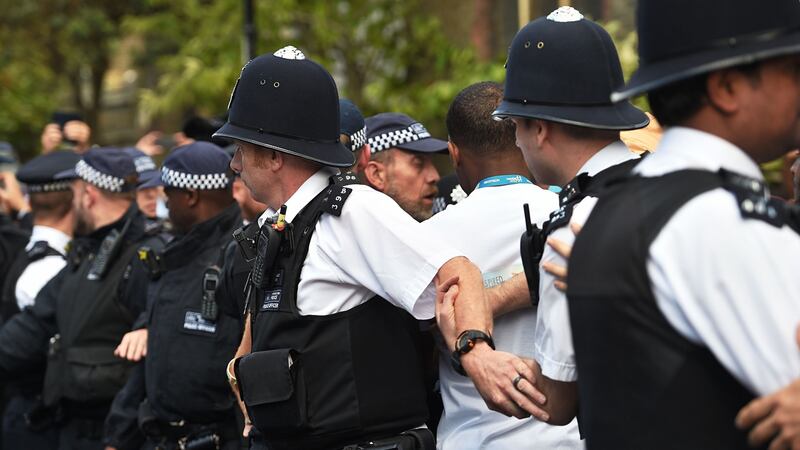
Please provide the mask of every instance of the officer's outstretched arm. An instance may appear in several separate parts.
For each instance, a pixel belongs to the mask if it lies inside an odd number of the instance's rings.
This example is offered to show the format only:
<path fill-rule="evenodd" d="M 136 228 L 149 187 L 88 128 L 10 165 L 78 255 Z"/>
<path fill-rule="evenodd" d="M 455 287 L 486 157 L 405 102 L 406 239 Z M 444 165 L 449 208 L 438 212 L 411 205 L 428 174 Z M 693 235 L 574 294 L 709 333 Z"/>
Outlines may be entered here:
<path fill-rule="evenodd" d="M 58 332 L 55 311 L 64 271 L 61 271 L 41 289 L 32 305 L 10 319 L 0 330 L 0 379 L 13 379 L 25 375 L 28 370 L 35 368 L 45 362 L 49 339 Z"/>

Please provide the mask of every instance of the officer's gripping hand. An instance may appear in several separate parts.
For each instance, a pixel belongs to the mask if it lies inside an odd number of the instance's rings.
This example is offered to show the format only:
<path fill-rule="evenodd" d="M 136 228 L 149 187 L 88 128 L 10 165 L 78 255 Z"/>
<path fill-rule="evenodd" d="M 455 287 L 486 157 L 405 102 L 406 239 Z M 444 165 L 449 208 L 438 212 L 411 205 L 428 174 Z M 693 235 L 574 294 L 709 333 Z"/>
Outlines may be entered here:
<path fill-rule="evenodd" d="M 543 262 L 541 267 L 548 273 L 555 277 L 554 286 L 559 290 L 566 293 L 567 285 L 566 281 L 568 272 L 568 262 L 571 254 L 572 246 L 560 240 L 551 237 L 547 240 L 547 244 L 558 254 L 563 257 L 566 263 L 565 266 L 560 266 L 551 262 Z M 577 237 L 582 227 L 575 223 L 571 223 L 570 228 Z"/>
<path fill-rule="evenodd" d="M 741 429 L 751 429 L 748 439 L 751 446 L 761 446 L 771 440 L 769 450 L 785 449 L 800 450 L 800 378 L 786 387 L 772 394 L 753 400 L 740 411 L 736 418 L 736 424 Z M 797 344 L 800 348 L 800 327 L 798 327 L 796 335 Z"/>
<path fill-rule="evenodd" d="M 454 348 L 457 335 L 454 305 L 455 301 L 458 296 L 458 288 L 459 276 L 454 276 L 437 286 L 436 315 L 437 325 L 448 348 Z"/>
<path fill-rule="evenodd" d="M 545 404 L 547 399 L 538 389 L 533 371 L 533 360 L 524 360 L 512 354 L 493 350 L 484 341 L 478 341 L 474 348 L 469 352 L 461 357 L 462 365 L 489 408 L 494 411 L 521 419 L 525 418 L 531 415 L 542 421 L 546 422 L 550 420 L 550 415 L 539 406 Z M 519 375 L 520 379 L 515 384 L 515 380 Z"/>
<path fill-rule="evenodd" d="M 147 340 L 148 336 L 147 329 L 144 328 L 126 333 L 123 337 L 119 346 L 115 349 L 114 354 L 115 356 L 132 361 L 137 362 L 147 355 Z"/>

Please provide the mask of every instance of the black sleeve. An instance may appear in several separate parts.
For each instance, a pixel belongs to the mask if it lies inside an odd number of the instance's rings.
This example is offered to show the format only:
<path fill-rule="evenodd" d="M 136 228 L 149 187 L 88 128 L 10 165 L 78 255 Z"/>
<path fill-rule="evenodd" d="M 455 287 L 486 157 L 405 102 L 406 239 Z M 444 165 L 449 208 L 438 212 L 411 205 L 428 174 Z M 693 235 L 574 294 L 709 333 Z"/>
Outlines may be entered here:
<path fill-rule="evenodd" d="M 238 320 L 243 324 L 243 313 L 245 305 L 245 294 L 244 290 L 250 268 L 244 259 L 235 242 L 231 242 L 226 248 L 224 254 L 222 271 L 216 295 L 220 310 L 225 314 Z"/>
<path fill-rule="evenodd" d="M 144 360 L 134 367 L 125 386 L 118 392 L 113 401 L 108 415 L 105 420 L 104 435 L 104 444 L 119 450 L 137 450 L 141 448 L 145 439 L 138 426 L 138 416 L 139 406 L 146 398 Z"/>
<path fill-rule="evenodd" d="M 56 309 L 58 296 L 64 277 L 69 273 L 69 269 L 65 268 L 49 281 L 38 293 L 33 305 L 12 317 L 0 330 L 0 378 L 4 379 L 15 378 L 26 375 L 27 371 L 41 366 L 46 359 L 49 339 L 57 333 Z"/>

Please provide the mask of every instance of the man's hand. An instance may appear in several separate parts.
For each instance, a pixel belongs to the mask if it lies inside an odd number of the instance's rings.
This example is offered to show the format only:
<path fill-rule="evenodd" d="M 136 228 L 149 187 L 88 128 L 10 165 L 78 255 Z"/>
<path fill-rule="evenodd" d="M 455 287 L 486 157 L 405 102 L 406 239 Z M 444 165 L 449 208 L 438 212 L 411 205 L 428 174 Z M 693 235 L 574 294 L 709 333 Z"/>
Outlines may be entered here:
<path fill-rule="evenodd" d="M 458 286 L 459 276 L 454 276 L 437 286 L 436 315 L 437 325 L 443 337 L 448 349 L 454 349 L 458 332 L 456 329 L 454 303 L 458 296 Z"/>
<path fill-rule="evenodd" d="M 42 153 L 46 154 L 55 150 L 60 144 L 63 138 L 60 126 L 54 122 L 46 125 L 42 133 L 41 138 Z"/>
<path fill-rule="evenodd" d="M 4 187 L 0 188 L 0 202 L 7 211 L 24 212 L 30 212 L 30 207 L 23 194 L 15 175 L 11 172 L 0 172 L 0 179 L 2 182 Z"/>
<path fill-rule="evenodd" d="M 485 342 L 479 342 L 472 350 L 461 358 L 462 365 L 489 408 L 494 411 L 521 419 L 532 415 L 545 422 L 550 419 L 549 414 L 538 406 L 546 403 L 546 397 L 538 390 L 532 368 L 533 362 L 529 360 L 525 361 L 512 354 L 493 350 Z M 516 377 L 520 378 L 515 385 Z"/>
<path fill-rule="evenodd" d="M 63 131 L 64 138 L 75 142 L 75 151 L 79 152 L 83 152 L 89 149 L 91 133 L 91 128 L 84 122 L 77 120 L 70 120 L 64 126 L 64 133 Z"/>
<path fill-rule="evenodd" d="M 544 262 L 541 266 L 546 272 L 554 276 L 556 279 L 553 284 L 559 290 L 566 293 L 567 285 L 566 281 L 568 272 L 568 262 L 571 254 L 572 246 L 560 240 L 551 237 L 547 240 L 547 244 L 558 254 L 564 258 L 567 264 L 564 266 L 560 266 L 550 262 Z M 570 228 L 577 237 L 582 227 L 575 223 L 571 223 Z"/>
<path fill-rule="evenodd" d="M 771 440 L 769 450 L 787 449 L 800 450 L 800 378 L 786 387 L 772 394 L 753 400 L 740 411 L 736 418 L 736 425 L 741 429 L 751 429 L 747 439 L 751 446 L 760 446 Z M 800 327 L 798 327 L 796 339 L 800 348 Z"/>
<path fill-rule="evenodd" d="M 163 134 L 159 131 L 151 131 L 146 134 L 139 139 L 136 144 L 135 147 L 141 151 L 149 156 L 154 156 L 162 154 L 164 150 L 162 146 L 157 143 L 157 141 Z"/>
<path fill-rule="evenodd" d="M 148 334 L 147 329 L 140 329 L 129 332 L 124 335 L 120 344 L 114 351 L 114 355 L 121 358 L 136 362 L 140 361 L 147 354 L 147 342 Z"/>

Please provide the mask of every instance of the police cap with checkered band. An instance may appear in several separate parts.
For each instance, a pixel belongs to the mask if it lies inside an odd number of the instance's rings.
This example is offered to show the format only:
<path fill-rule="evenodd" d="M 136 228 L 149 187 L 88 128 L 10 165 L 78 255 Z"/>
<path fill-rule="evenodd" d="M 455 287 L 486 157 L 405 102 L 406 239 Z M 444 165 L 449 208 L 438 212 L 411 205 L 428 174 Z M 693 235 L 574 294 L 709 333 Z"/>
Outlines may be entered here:
<path fill-rule="evenodd" d="M 210 142 L 198 141 L 191 144 L 175 148 L 167 157 L 162 165 L 161 178 L 165 187 L 184 189 L 211 190 L 218 190 L 227 188 L 232 180 L 232 174 L 229 169 L 230 157 L 223 149 Z"/>
<path fill-rule="evenodd" d="M 28 192 L 33 193 L 63 191 L 70 190 L 71 178 L 67 177 L 55 177 L 60 173 L 72 170 L 81 158 L 80 155 L 70 151 L 58 151 L 39 156 L 29 161 L 20 167 L 16 174 L 16 178 L 27 186 Z"/>
<path fill-rule="evenodd" d="M 409 116 L 399 113 L 389 112 L 375 115 L 366 119 L 368 142 L 373 154 L 393 148 L 397 148 L 413 152 L 428 153 L 441 153 L 447 151 L 447 142 L 433 137 L 423 125 Z"/>
<path fill-rule="evenodd" d="M 352 151 L 356 151 L 361 149 L 367 142 L 367 135 L 365 121 L 363 115 L 358 107 L 351 101 L 347 99 L 340 99 L 340 126 L 341 134 L 348 137 L 348 141 L 345 145 Z"/>
<path fill-rule="evenodd" d="M 521 29 L 513 39 L 508 55 L 503 101 L 492 115 L 499 118 L 520 117 L 538 119 L 597 129 L 622 130 L 642 128 L 649 123 L 648 116 L 628 102 L 612 104 L 611 93 L 622 86 L 624 82 L 620 61 L 611 37 L 601 26 L 585 18 L 572 7 L 561 7 L 546 17 L 534 20 Z"/>
<path fill-rule="evenodd" d="M 103 190 L 116 193 L 133 191 L 138 183 L 138 176 L 133 159 L 124 149 L 113 147 L 96 147 L 88 150 L 76 164 L 73 169 L 67 170 L 57 174 L 55 178 L 61 180 L 73 178 L 78 178 Z"/>
<path fill-rule="evenodd" d="M 778 56 L 800 53 L 800 2 L 796 0 L 772 0 L 768 1 L 738 0 L 639 0 L 636 17 L 638 37 L 639 67 L 625 87 L 620 87 L 613 97 L 615 101 L 627 99 L 694 76 Z"/>
<path fill-rule="evenodd" d="M 289 46 L 270 54 L 261 55 L 245 65 L 231 95 L 228 120 L 213 136 L 238 140 L 297 156 L 329 166 L 338 167 L 350 167 L 354 162 L 354 155 L 340 141 L 339 110 L 339 100 L 337 88 L 331 75 L 320 65 L 309 59 L 297 48 Z"/>
<path fill-rule="evenodd" d="M 139 177 L 139 183 L 136 189 L 140 190 L 157 187 L 163 185 L 161 178 L 161 174 L 154 160 L 149 156 L 140 150 L 134 147 L 126 147 L 122 149 L 132 157 Z"/>

